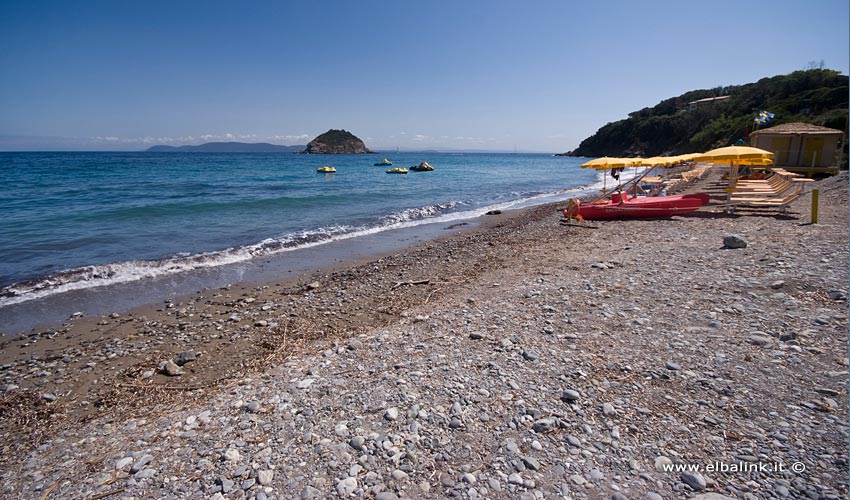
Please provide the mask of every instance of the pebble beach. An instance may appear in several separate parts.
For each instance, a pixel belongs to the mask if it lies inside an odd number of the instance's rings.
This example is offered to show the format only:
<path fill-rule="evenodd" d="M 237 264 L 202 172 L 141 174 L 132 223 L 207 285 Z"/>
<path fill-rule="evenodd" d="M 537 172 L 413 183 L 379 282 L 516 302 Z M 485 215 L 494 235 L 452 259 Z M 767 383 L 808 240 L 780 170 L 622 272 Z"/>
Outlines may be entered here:
<path fill-rule="evenodd" d="M 399 252 L 353 262 L 287 281 L 235 284 L 100 317 L 73 317 L 65 323 L 6 340 L 0 349 L 0 490 L 5 498 L 321 499 L 325 498 L 406 499 L 697 499 L 848 498 L 848 179 L 845 173 L 806 186 L 820 190 L 819 224 L 809 224 L 809 194 L 797 199 L 787 212 L 707 209 L 690 215 L 654 220 L 564 222 L 557 203 L 482 217 L 478 227 Z M 718 172 L 686 188 L 689 192 L 710 191 L 719 200 Z"/>

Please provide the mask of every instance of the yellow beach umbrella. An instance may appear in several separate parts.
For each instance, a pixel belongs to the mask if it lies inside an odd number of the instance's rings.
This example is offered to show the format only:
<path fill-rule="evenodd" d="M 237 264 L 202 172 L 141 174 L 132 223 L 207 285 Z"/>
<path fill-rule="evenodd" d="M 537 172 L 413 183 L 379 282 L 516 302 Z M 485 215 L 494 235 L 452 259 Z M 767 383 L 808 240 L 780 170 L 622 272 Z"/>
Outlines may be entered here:
<path fill-rule="evenodd" d="M 746 146 L 729 146 L 709 151 L 695 158 L 694 161 L 700 161 L 716 163 L 724 163 L 728 162 L 730 166 L 729 179 L 729 186 L 727 189 L 727 204 L 731 203 L 731 195 L 735 188 L 737 182 L 738 170 L 736 165 L 745 164 L 745 162 L 758 161 L 773 160 L 774 155 L 772 152 L 757 148 Z"/>
<path fill-rule="evenodd" d="M 709 151 L 693 158 L 694 161 L 713 162 L 723 162 L 740 160 L 761 159 L 773 159 L 773 153 L 762 149 L 745 146 L 729 146 Z"/>
<path fill-rule="evenodd" d="M 581 165 L 582 168 L 592 168 L 598 170 L 607 170 L 617 168 L 622 168 L 633 165 L 634 161 L 628 158 L 600 157 L 587 162 Z"/>

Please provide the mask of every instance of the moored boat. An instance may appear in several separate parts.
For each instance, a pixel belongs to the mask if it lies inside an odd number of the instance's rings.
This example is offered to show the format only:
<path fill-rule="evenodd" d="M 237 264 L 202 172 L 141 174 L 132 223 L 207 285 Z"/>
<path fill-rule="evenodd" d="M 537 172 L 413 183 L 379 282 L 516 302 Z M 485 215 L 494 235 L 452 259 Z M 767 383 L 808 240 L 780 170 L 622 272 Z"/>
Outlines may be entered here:
<path fill-rule="evenodd" d="M 408 170 L 405 168 L 396 167 L 391 169 L 386 170 L 386 173 L 391 174 L 407 174 Z"/>
<path fill-rule="evenodd" d="M 317 168 L 317 172 L 320 173 L 336 173 L 336 171 L 335 167 L 329 166 L 324 166 Z"/>
<path fill-rule="evenodd" d="M 376 166 L 391 166 L 392 164 L 392 162 L 386 158 L 384 158 L 379 162 L 377 162 L 373 165 Z"/>
<path fill-rule="evenodd" d="M 617 192 L 612 194 L 611 199 L 598 200 L 591 203 L 583 204 L 577 199 L 571 199 L 563 212 L 564 218 L 580 218 L 588 220 L 667 217 L 695 211 L 709 202 L 709 195 L 702 193 L 679 195 L 647 197 L 641 196 L 637 197 Z"/>
<path fill-rule="evenodd" d="M 411 166 L 410 169 L 412 171 L 433 171 L 434 167 L 430 165 L 427 161 L 422 161 L 419 165 L 415 166 Z"/>

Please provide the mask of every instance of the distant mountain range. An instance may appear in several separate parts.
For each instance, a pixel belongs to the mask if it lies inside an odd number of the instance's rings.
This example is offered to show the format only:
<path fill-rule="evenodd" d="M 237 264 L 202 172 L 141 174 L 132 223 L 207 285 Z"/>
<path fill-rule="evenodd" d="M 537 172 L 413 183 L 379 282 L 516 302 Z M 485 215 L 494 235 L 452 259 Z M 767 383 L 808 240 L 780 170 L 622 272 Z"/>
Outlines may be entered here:
<path fill-rule="evenodd" d="M 213 153 L 294 153 L 303 151 L 307 146 L 301 145 L 288 146 L 265 143 L 220 142 L 219 142 L 212 142 L 199 145 L 169 146 L 165 145 L 158 145 L 148 148 L 145 152 L 190 152 Z"/>

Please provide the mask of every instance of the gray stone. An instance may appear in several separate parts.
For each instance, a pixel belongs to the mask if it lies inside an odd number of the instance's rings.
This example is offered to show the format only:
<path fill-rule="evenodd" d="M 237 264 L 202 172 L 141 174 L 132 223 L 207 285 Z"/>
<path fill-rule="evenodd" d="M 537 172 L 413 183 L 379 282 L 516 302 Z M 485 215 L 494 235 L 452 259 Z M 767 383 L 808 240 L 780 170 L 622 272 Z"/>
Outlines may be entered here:
<path fill-rule="evenodd" d="M 358 487 L 358 483 L 356 478 L 348 477 L 338 482 L 336 488 L 339 495 L 344 496 L 348 496 L 352 494 Z"/>
<path fill-rule="evenodd" d="M 133 476 L 137 480 L 147 479 L 154 476 L 159 472 L 155 469 L 151 468 L 146 468 L 140 471 Z"/>
<path fill-rule="evenodd" d="M 355 436 L 349 440 L 349 445 L 356 450 L 360 451 L 364 451 L 365 438 L 361 436 Z"/>
<path fill-rule="evenodd" d="M 682 481 L 696 491 L 703 491 L 706 487 L 706 482 L 704 477 L 698 472 L 687 471 L 682 473 L 680 477 Z"/>
<path fill-rule="evenodd" d="M 662 472 L 669 472 L 671 467 L 673 463 L 668 457 L 664 456 L 658 456 L 654 462 L 654 466 L 657 471 Z"/>
<path fill-rule="evenodd" d="M 570 403 L 576 402 L 580 399 L 580 395 L 577 391 L 569 389 L 565 389 L 562 393 L 561 397 L 562 401 Z"/>
<path fill-rule="evenodd" d="M 153 460 L 153 456 L 149 454 L 145 454 L 136 460 L 130 469 L 130 473 L 134 474 L 141 470 L 149 463 Z"/>
<path fill-rule="evenodd" d="M 672 362 L 667 362 L 665 366 L 669 370 L 673 371 L 677 371 L 681 370 L 681 366 L 679 364 Z"/>
<path fill-rule="evenodd" d="M 557 428 L 558 424 L 557 418 L 552 417 L 541 419 L 534 422 L 532 429 L 538 433 L 542 433 L 549 432 Z"/>
<path fill-rule="evenodd" d="M 508 483 L 511 484 L 519 485 L 523 485 L 523 479 L 519 473 L 513 473 L 508 476 Z"/>
<path fill-rule="evenodd" d="M 399 497 L 394 493 L 385 491 L 379 493 L 375 495 L 374 500 L 398 500 Z"/>
<path fill-rule="evenodd" d="M 399 469 L 395 469 L 391 474 L 392 478 L 397 481 L 402 482 L 407 481 L 408 477 L 407 473 Z"/>
<path fill-rule="evenodd" d="M 189 362 L 193 361 L 197 359 L 197 357 L 195 353 L 191 351 L 185 351 L 178 353 L 173 362 L 179 366 L 182 366 Z"/>
<path fill-rule="evenodd" d="M 160 365 L 159 370 L 162 373 L 168 376 L 179 376 L 185 374 L 184 370 L 173 361 L 169 360 Z"/>
<path fill-rule="evenodd" d="M 257 478 L 260 485 L 267 486 L 272 483 L 274 475 L 274 471 L 270 470 L 262 470 L 257 473 Z"/>
<path fill-rule="evenodd" d="M 523 464 L 529 469 L 535 471 L 540 470 L 540 463 L 533 457 L 527 456 L 523 456 L 522 459 Z"/>
<path fill-rule="evenodd" d="M 385 420 L 393 421 L 397 420 L 399 415 L 399 411 L 397 407 L 394 407 L 387 409 L 384 415 Z"/>
<path fill-rule="evenodd" d="M 523 350 L 522 355 L 525 360 L 530 361 L 536 361 L 539 357 L 535 352 L 527 350 Z"/>
<path fill-rule="evenodd" d="M 732 249 L 739 249 L 747 247 L 747 241 L 738 235 L 728 235 L 723 238 L 723 244 L 725 248 Z"/>
<path fill-rule="evenodd" d="M 759 346 L 764 346 L 769 345 L 772 341 L 771 337 L 760 335 L 751 335 L 747 339 L 749 343 Z"/>

